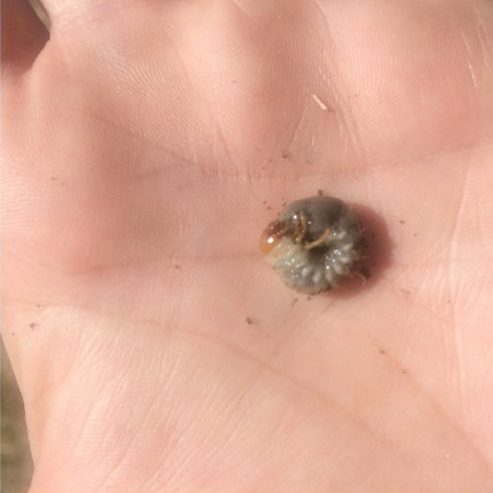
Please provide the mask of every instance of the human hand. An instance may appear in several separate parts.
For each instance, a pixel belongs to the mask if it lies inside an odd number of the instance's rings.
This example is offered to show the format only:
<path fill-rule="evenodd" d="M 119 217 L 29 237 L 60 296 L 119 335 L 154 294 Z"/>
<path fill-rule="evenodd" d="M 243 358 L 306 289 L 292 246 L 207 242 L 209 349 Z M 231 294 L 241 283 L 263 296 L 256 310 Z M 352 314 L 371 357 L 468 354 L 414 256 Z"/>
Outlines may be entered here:
<path fill-rule="evenodd" d="M 35 469 L 31 492 L 300 491 L 485 491 L 492 488 L 493 452 L 493 310 L 491 177 L 493 173 L 493 3 L 485 1 L 222 1 L 217 2 L 45 0 L 52 22 L 51 41 L 21 0 L 2 1 L 3 336 L 23 394 Z M 308 300 L 287 290 L 258 254 L 258 239 L 263 228 L 285 201 L 312 196 L 318 189 L 374 211 L 376 274 L 360 289 L 346 288 Z"/>

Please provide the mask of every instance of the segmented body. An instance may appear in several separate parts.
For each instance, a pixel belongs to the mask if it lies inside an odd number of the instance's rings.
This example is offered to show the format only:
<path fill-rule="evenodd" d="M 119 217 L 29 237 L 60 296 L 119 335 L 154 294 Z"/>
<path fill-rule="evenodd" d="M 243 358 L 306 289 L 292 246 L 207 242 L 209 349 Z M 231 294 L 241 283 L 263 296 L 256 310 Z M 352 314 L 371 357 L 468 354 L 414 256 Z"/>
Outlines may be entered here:
<path fill-rule="evenodd" d="M 270 223 L 262 235 L 261 248 L 267 260 L 280 276 L 287 286 L 303 293 L 314 294 L 334 288 L 344 278 L 350 275 L 355 262 L 361 257 L 364 242 L 362 228 L 355 213 L 342 200 L 332 197 L 316 196 L 291 203 L 283 209 L 276 220 Z"/>

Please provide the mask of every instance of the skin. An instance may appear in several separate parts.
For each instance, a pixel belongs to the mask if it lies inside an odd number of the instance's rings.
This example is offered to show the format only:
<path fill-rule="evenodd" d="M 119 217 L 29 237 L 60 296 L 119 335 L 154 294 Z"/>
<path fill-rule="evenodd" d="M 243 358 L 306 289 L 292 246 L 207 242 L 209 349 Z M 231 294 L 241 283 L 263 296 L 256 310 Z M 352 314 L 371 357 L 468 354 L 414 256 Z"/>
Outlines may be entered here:
<path fill-rule="evenodd" d="M 35 469 L 30 493 L 103 492 L 329 492 L 485 492 L 493 489 L 493 272 L 493 210 L 491 198 L 493 162 L 493 2 L 485 0 L 171 1 L 46 0 L 52 26 L 50 37 L 22 0 L 2 1 L 2 335 L 23 394 Z M 286 201 L 313 196 L 318 188 L 367 210 L 367 228 L 375 234 L 372 275 L 365 286 L 349 286 L 336 293 L 296 301 L 262 259 L 257 244 L 262 229 Z"/>

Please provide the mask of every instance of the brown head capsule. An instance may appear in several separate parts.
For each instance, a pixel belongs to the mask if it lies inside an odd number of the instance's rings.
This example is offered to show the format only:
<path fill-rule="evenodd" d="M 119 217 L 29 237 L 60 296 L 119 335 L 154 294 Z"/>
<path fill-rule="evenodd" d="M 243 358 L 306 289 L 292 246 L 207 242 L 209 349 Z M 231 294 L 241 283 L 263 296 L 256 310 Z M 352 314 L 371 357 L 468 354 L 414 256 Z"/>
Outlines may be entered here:
<path fill-rule="evenodd" d="M 282 210 L 277 220 L 270 223 L 264 231 L 261 238 L 261 249 L 267 260 L 273 267 L 287 286 L 303 293 L 314 294 L 334 288 L 345 277 L 350 276 L 355 261 L 360 258 L 363 246 L 363 231 L 355 214 L 343 201 L 332 197 L 316 196 L 291 203 Z"/>

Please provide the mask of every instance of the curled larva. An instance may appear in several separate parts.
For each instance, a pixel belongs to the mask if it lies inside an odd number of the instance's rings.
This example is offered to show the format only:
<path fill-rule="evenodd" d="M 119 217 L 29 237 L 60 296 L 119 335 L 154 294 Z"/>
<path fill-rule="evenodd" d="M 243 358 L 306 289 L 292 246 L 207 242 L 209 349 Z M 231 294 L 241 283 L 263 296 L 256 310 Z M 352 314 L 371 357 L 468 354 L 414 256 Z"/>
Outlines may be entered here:
<path fill-rule="evenodd" d="M 364 243 L 363 230 L 354 212 L 343 201 L 332 197 L 316 196 L 291 203 L 282 210 L 277 219 L 270 223 L 264 231 L 261 238 L 261 249 L 266 258 L 287 286 L 301 293 L 314 294 L 334 288 L 344 278 L 351 274 L 354 264 L 361 256 Z"/>

